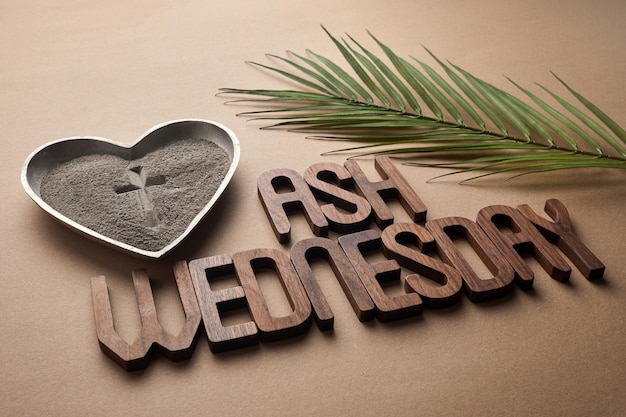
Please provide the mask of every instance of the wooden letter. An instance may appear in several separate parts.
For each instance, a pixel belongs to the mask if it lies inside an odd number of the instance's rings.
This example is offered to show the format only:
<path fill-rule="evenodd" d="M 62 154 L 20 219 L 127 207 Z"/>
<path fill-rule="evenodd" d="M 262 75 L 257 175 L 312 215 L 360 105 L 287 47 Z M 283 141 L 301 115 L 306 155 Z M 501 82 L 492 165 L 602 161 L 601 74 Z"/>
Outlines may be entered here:
<path fill-rule="evenodd" d="M 375 219 L 378 226 L 382 229 L 393 223 L 393 215 L 385 203 L 384 198 L 393 197 L 397 197 L 405 210 L 409 215 L 412 221 L 417 222 L 425 220 L 427 209 L 421 200 L 405 179 L 387 156 L 376 156 L 375 161 L 375 168 L 384 180 L 377 182 L 371 182 L 368 180 L 356 161 L 350 160 L 344 164 L 354 179 L 356 190 L 369 201 L 373 210 Z"/>
<path fill-rule="evenodd" d="M 319 163 L 309 166 L 303 176 L 315 194 L 321 199 L 330 203 L 321 206 L 320 208 L 330 224 L 333 230 L 343 233 L 361 230 L 367 226 L 370 220 L 371 206 L 366 199 L 343 188 L 352 184 L 352 178 L 349 171 L 343 166 L 335 163 Z M 337 207 L 343 210 L 338 210 Z"/>
<path fill-rule="evenodd" d="M 237 277 L 245 292 L 251 314 L 261 334 L 261 339 L 265 341 L 272 341 L 294 336 L 302 333 L 309 327 L 311 314 L 311 304 L 289 258 L 283 252 L 273 249 L 254 249 L 249 251 L 239 252 L 232 256 Z M 275 317 L 271 315 L 256 278 L 255 268 L 269 267 L 277 273 L 293 310 L 291 314 L 281 317 Z"/>
<path fill-rule="evenodd" d="M 527 205 L 521 205 L 517 207 L 541 232 L 549 241 L 557 245 L 561 250 L 581 272 L 588 280 L 597 279 L 601 278 L 604 274 L 605 266 L 579 239 L 574 233 L 568 212 L 565 206 L 557 199 L 548 199 L 545 204 L 544 210 L 554 221 L 553 223 L 538 215 Z"/>
<path fill-rule="evenodd" d="M 465 290 L 468 297 L 472 302 L 480 302 L 499 297 L 507 293 L 512 289 L 515 273 L 513 269 L 479 225 L 468 219 L 460 217 L 450 217 L 427 221 L 426 227 L 434 237 L 440 249 L 440 257 L 452 265 L 460 272 L 465 284 Z M 454 235 L 464 237 L 475 252 L 494 276 L 488 279 L 480 278 L 455 245 L 453 239 Z"/>
<path fill-rule="evenodd" d="M 282 243 L 289 243 L 291 227 L 286 212 L 296 210 L 302 210 L 314 234 L 318 236 L 326 236 L 328 232 L 328 223 L 304 179 L 295 171 L 287 169 L 273 169 L 264 173 L 259 177 L 257 185 L 259 196 L 277 238 Z M 291 190 L 287 192 L 277 192 L 278 187 L 285 187 Z"/>
<path fill-rule="evenodd" d="M 315 257 L 323 257 L 328 261 L 351 305 L 360 321 L 370 320 L 374 317 L 375 307 L 364 286 L 345 253 L 336 242 L 323 238 L 310 238 L 296 243 L 291 250 L 291 260 L 309 297 L 317 324 L 320 330 L 328 330 L 333 328 L 334 318 L 332 311 L 326 300 L 310 266 L 310 260 Z"/>
<path fill-rule="evenodd" d="M 400 265 L 417 273 L 408 275 L 405 279 L 405 285 L 419 294 L 422 298 L 425 306 L 432 307 L 446 307 L 457 301 L 462 285 L 461 275 L 455 268 L 425 254 L 433 250 L 436 245 L 432 235 L 423 227 L 414 223 L 396 223 L 385 228 L 381 235 L 383 246 L 383 251 L 388 258 L 396 259 Z M 435 286 L 424 283 L 420 275 L 424 276 L 442 285 Z M 413 242 L 420 250 L 416 250 L 404 244 Z"/>
<path fill-rule="evenodd" d="M 180 261 L 174 265 L 174 274 L 185 316 L 185 323 L 180 333 L 175 336 L 168 333 L 164 330 L 158 320 L 148 276 L 145 270 L 136 270 L 132 272 L 133 281 L 142 325 L 138 338 L 130 345 L 123 340 L 114 329 L 110 300 L 105 276 L 92 277 L 91 283 L 96 329 L 101 349 L 117 363 L 129 372 L 147 367 L 152 353 L 157 348 L 165 356 L 171 360 L 176 361 L 187 359 L 192 355 L 197 339 L 197 331 L 202 317 L 196 299 L 194 289 L 186 262 Z"/>
<path fill-rule="evenodd" d="M 224 327 L 220 318 L 220 312 L 232 308 L 241 308 L 246 306 L 246 299 L 242 286 L 236 286 L 215 291 L 210 288 L 209 280 L 213 277 L 234 273 L 233 263 L 230 255 L 222 255 L 193 260 L 188 264 L 195 288 L 210 349 L 215 353 L 251 345 L 258 343 L 258 332 L 255 323 L 251 321 Z"/>
<path fill-rule="evenodd" d="M 376 307 L 376 317 L 381 321 L 390 321 L 421 314 L 422 310 L 422 301 L 418 293 L 413 292 L 392 297 L 386 294 L 380 285 L 380 281 L 388 281 L 400 279 L 400 265 L 394 260 L 388 260 L 371 264 L 365 260 L 362 251 L 381 250 L 381 238 L 376 230 L 368 230 L 339 237 L 339 243 L 350 260 L 367 290 Z"/>
<path fill-rule="evenodd" d="M 478 212 L 477 222 L 496 245 L 516 271 L 517 284 L 523 289 L 529 289 L 532 285 L 534 277 L 533 271 L 525 262 L 518 252 L 531 251 L 538 262 L 551 277 L 559 281 L 568 281 L 571 269 L 565 260 L 560 256 L 558 252 L 541 234 L 521 212 L 511 207 L 497 205 L 483 208 Z M 508 225 L 513 233 L 505 234 L 496 225 Z"/>

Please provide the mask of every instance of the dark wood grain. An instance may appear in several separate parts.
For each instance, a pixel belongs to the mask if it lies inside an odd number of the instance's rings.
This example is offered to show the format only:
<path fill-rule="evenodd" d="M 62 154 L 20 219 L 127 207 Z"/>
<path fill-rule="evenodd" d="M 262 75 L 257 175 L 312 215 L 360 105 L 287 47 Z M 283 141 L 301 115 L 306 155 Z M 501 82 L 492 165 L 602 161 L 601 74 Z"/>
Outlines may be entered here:
<path fill-rule="evenodd" d="M 418 222 L 426 220 L 427 208 L 422 201 L 392 162 L 389 157 L 383 155 L 375 157 L 375 168 L 383 180 L 374 182 L 368 180 L 356 161 L 350 160 L 345 162 L 345 166 L 353 177 L 355 188 L 359 194 L 365 197 L 371 205 L 374 215 L 375 220 L 379 228 L 383 229 L 394 221 L 393 214 L 385 202 L 385 199 L 393 198 L 397 198 L 413 222 Z"/>
<path fill-rule="evenodd" d="M 400 280 L 400 265 L 394 260 L 387 260 L 373 263 L 369 263 L 362 253 L 369 251 L 382 251 L 382 245 L 379 233 L 373 229 L 340 236 L 339 243 L 353 265 L 376 307 L 376 317 L 381 321 L 391 321 L 421 314 L 422 310 L 422 300 L 419 294 L 412 292 L 395 296 L 391 296 L 385 293 L 379 281 Z"/>
<path fill-rule="evenodd" d="M 273 249 L 253 249 L 233 254 L 232 257 L 237 277 L 245 293 L 251 314 L 260 332 L 260 336 L 263 341 L 272 341 L 294 336 L 302 333 L 309 327 L 312 308 L 303 286 L 288 256 L 279 250 Z M 269 268 L 275 271 L 282 285 L 293 310 L 291 314 L 279 317 L 275 317 L 271 314 L 256 277 L 257 268 Z"/>
<path fill-rule="evenodd" d="M 310 300 L 318 327 L 322 330 L 332 329 L 334 324 L 334 315 L 314 275 L 310 265 L 311 260 L 315 258 L 325 259 L 331 267 L 353 309 L 360 321 L 366 321 L 374 318 L 375 306 L 350 261 L 338 243 L 324 238 L 310 238 L 298 242 L 291 248 L 291 259 Z"/>
<path fill-rule="evenodd" d="M 210 349 L 215 353 L 252 345 L 258 343 L 258 330 L 256 324 L 252 321 L 224 326 L 220 317 L 220 312 L 233 308 L 247 308 L 245 293 L 241 286 L 236 286 L 215 290 L 211 288 L 210 280 L 229 274 L 234 274 L 234 266 L 230 255 L 220 255 L 192 260 L 189 264 L 190 273 L 194 284 Z"/>
<path fill-rule="evenodd" d="M 560 255 L 557 249 L 545 239 L 535 226 L 518 210 L 509 206 L 495 205 L 486 207 L 480 210 L 477 216 L 477 222 L 502 253 L 515 270 L 517 283 L 521 288 L 526 289 L 531 288 L 534 278 L 534 274 L 532 270 L 524 260 L 520 253 L 527 252 L 532 254 L 537 261 L 552 278 L 559 281 L 568 281 L 571 271 L 569 265 Z M 498 225 L 509 227 L 512 233 L 504 233 L 499 229 Z"/>
<path fill-rule="evenodd" d="M 544 210 L 555 222 L 551 222 L 535 213 L 529 205 L 521 205 L 517 207 L 519 211 L 533 223 L 549 241 L 558 246 L 561 251 L 565 254 L 586 278 L 590 280 L 602 278 L 605 270 L 605 266 L 580 240 L 574 233 L 573 228 L 568 211 L 564 204 L 556 199 L 548 199 L 545 204 Z"/>
<path fill-rule="evenodd" d="M 462 217 L 448 217 L 428 221 L 425 226 L 433 236 L 438 245 L 441 258 L 456 268 L 460 273 L 464 282 L 464 288 L 467 296 L 473 302 L 481 302 L 502 296 L 512 289 L 515 273 L 513 269 L 496 246 L 477 223 Z M 453 241 L 454 236 L 464 238 L 492 274 L 492 277 L 479 277 Z"/>
<path fill-rule="evenodd" d="M 319 206 L 327 219 L 332 230 L 343 233 L 351 232 L 365 229 L 369 223 L 372 209 L 367 199 L 345 189 L 354 183 L 351 174 L 344 166 L 334 163 L 318 163 L 312 165 L 304 172 L 303 177 L 313 191 L 314 195 L 320 199 L 329 203 Z"/>
<path fill-rule="evenodd" d="M 462 287 L 462 281 L 461 274 L 453 267 L 439 260 L 429 256 L 425 253 L 437 250 L 435 240 L 426 228 L 414 223 L 395 223 L 384 229 L 381 235 L 383 246 L 383 252 L 387 257 L 397 260 L 400 265 L 416 273 L 405 276 L 405 286 L 419 294 L 423 300 L 424 305 L 428 307 L 446 307 L 457 301 Z M 441 284 L 436 286 L 425 282 L 422 276 Z"/>
<path fill-rule="evenodd" d="M 260 175 L 257 182 L 258 194 L 278 241 L 282 243 L 289 243 L 291 235 L 291 226 L 287 214 L 289 212 L 298 210 L 302 211 L 311 229 L 316 236 L 327 236 L 328 230 L 328 223 L 308 185 L 298 173 L 289 169 L 272 169 Z M 281 192 L 277 191 L 282 188 Z"/>
<path fill-rule="evenodd" d="M 187 359 L 192 355 L 197 339 L 198 329 L 201 319 L 201 313 L 196 298 L 194 287 L 185 261 L 180 261 L 173 266 L 174 274 L 185 317 L 185 321 L 183 327 L 178 335 L 172 335 L 164 330 L 158 320 L 156 310 L 147 272 L 143 270 L 134 270 L 132 274 L 141 322 L 140 334 L 134 342 L 130 344 L 123 340 L 114 329 L 112 311 L 105 276 L 98 276 L 91 279 L 92 298 L 93 302 L 96 328 L 98 338 L 102 351 L 128 371 L 132 371 L 145 368 L 148 364 L 152 354 L 155 349 L 171 360 L 176 361 Z"/>

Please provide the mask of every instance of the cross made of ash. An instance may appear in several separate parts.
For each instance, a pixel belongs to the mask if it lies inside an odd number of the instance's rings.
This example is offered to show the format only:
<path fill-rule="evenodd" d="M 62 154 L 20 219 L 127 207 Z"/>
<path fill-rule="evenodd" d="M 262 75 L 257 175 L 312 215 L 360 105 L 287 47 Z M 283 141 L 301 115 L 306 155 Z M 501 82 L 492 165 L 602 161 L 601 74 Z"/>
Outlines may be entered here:
<path fill-rule="evenodd" d="M 141 209 L 144 214 L 144 225 L 147 227 L 156 227 L 159 223 L 158 213 L 148 195 L 147 188 L 152 186 L 165 184 L 166 178 L 162 175 L 148 176 L 145 169 L 141 166 L 133 166 L 128 169 L 127 174 L 130 183 L 114 187 L 117 194 L 123 194 L 136 191 L 137 198 Z"/>

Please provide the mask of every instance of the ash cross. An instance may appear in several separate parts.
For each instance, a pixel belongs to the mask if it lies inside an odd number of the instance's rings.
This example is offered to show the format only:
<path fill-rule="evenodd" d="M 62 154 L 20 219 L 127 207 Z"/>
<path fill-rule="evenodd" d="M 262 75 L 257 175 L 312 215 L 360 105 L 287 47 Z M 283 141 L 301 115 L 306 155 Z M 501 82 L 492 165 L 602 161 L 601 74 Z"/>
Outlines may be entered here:
<path fill-rule="evenodd" d="M 167 180 L 163 175 L 147 176 L 146 171 L 143 167 L 139 166 L 130 167 L 127 172 L 129 183 L 119 186 L 114 187 L 116 194 L 124 194 L 130 192 L 137 191 L 137 195 L 141 209 L 144 213 L 144 223 L 146 227 L 155 227 L 159 224 L 158 213 L 148 195 L 147 188 L 151 186 L 164 184 Z"/>

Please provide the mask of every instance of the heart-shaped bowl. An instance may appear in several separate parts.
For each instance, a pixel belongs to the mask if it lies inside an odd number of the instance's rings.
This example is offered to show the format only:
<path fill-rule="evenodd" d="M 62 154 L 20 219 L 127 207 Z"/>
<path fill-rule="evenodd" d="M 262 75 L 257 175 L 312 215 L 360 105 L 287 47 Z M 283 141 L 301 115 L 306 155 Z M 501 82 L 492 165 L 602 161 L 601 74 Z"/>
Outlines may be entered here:
<path fill-rule="evenodd" d="M 120 143 L 97 137 L 71 137 L 51 142 L 42 146 L 31 153 L 24 163 L 21 173 L 21 182 L 26 192 L 40 207 L 54 218 L 75 231 L 98 242 L 138 257 L 152 259 L 161 258 L 178 246 L 207 215 L 223 193 L 234 174 L 240 158 L 240 144 L 235 134 L 228 128 L 212 121 L 197 119 L 183 119 L 163 123 L 149 130 L 132 145 Z M 131 161 L 142 157 L 151 152 L 180 140 L 189 138 L 206 140 L 215 143 L 227 153 L 230 160 L 230 166 L 221 183 L 208 202 L 193 218 L 180 235 L 158 250 L 146 250 L 114 239 L 97 232 L 73 220 L 51 207 L 41 196 L 41 185 L 43 180 L 51 170 L 77 158 L 90 155 L 111 155 Z"/>

